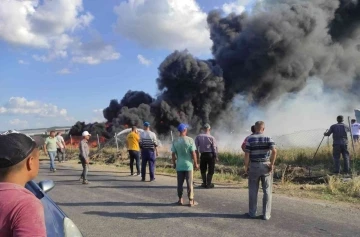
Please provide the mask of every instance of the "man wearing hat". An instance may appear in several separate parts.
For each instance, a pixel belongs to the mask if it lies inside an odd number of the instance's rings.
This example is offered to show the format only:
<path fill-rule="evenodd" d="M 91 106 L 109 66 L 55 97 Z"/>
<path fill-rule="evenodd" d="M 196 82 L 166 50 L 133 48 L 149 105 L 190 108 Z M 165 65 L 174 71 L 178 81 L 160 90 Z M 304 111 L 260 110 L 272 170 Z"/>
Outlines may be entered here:
<path fill-rule="evenodd" d="M 334 173 L 339 174 L 340 172 L 340 158 L 341 154 L 342 154 L 344 161 L 343 173 L 349 173 L 350 171 L 350 167 L 348 146 L 348 137 L 347 133 L 350 132 L 350 128 L 346 125 L 343 123 L 344 119 L 342 115 L 340 115 L 336 118 L 338 123 L 332 125 L 328 131 L 324 133 L 324 136 L 328 136 L 333 135 L 333 149 L 334 169 Z"/>
<path fill-rule="evenodd" d="M 84 131 L 82 134 L 83 139 L 82 140 L 79 144 L 79 150 L 80 152 L 79 157 L 82 164 L 83 170 L 80 178 L 80 182 L 82 180 L 83 182 L 81 183 L 85 184 L 89 184 L 88 179 L 87 181 L 88 168 L 90 160 L 90 159 L 89 155 L 90 151 L 89 147 L 88 142 L 91 136 L 91 135 L 88 131 Z"/>
<path fill-rule="evenodd" d="M 193 139 L 187 136 L 187 131 L 188 125 L 184 124 L 181 124 L 177 127 L 180 134 L 180 137 L 173 141 L 172 148 L 171 147 L 172 153 L 172 159 L 173 165 L 177 172 L 177 188 L 179 200 L 177 204 L 182 205 L 183 203 L 183 197 L 182 199 L 183 191 L 183 186 L 184 180 L 186 180 L 187 186 L 187 192 L 189 200 L 189 205 L 193 206 L 197 204 L 194 200 L 193 181 L 193 170 L 195 165 L 195 169 L 199 169 L 196 154 L 196 148 L 195 143 Z"/>
<path fill-rule="evenodd" d="M 210 135 L 210 131 L 211 127 L 207 122 L 203 127 L 204 133 L 201 134 L 196 137 L 195 142 L 197 149 L 197 154 L 198 158 L 200 153 L 200 169 L 203 182 L 201 186 L 207 188 L 214 188 L 214 184 L 212 182 L 212 178 L 214 173 L 215 167 L 215 162 L 218 158 L 217 157 L 218 151 L 217 147 L 216 140 L 213 136 Z M 208 173 L 206 175 L 206 173 L 208 169 Z"/>
<path fill-rule="evenodd" d="M 140 144 L 142 161 L 141 168 L 141 177 L 142 177 L 141 181 L 145 181 L 147 163 L 149 163 L 150 179 L 151 182 L 155 181 L 155 166 L 156 156 L 158 156 L 157 146 L 158 146 L 157 138 L 155 133 L 151 131 L 150 130 L 150 123 L 148 122 L 144 122 L 144 131 L 141 133 L 140 138 Z"/>
<path fill-rule="evenodd" d="M 0 134 L 0 236 L 33 236 L 46 237 L 46 231 L 44 211 L 41 201 L 25 188 L 26 183 L 34 179 L 38 175 L 39 167 L 39 150 L 35 141 L 30 137 L 24 134 L 19 133 L 15 131 Z"/>

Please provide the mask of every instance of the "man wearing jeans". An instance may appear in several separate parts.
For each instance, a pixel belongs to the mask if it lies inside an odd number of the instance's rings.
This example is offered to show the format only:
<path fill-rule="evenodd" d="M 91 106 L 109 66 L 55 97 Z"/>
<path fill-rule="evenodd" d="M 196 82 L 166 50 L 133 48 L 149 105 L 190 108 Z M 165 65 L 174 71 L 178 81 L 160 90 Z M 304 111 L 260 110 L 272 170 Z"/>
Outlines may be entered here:
<path fill-rule="evenodd" d="M 344 165 L 343 169 L 344 173 L 349 173 L 350 171 L 350 167 L 348 146 L 348 138 L 347 133 L 350 132 L 350 128 L 342 122 L 344 121 L 343 116 L 339 115 L 337 118 L 337 124 L 332 125 L 328 131 L 324 133 L 324 136 L 329 136 L 333 133 L 333 149 L 334 169 L 334 173 L 339 175 L 340 171 L 340 158 L 341 154 L 342 154 L 344 161 Z"/>
<path fill-rule="evenodd" d="M 130 161 L 130 166 L 131 176 L 135 175 L 134 174 L 133 167 L 134 163 L 134 159 L 136 161 L 136 165 L 137 175 L 138 177 L 140 174 L 140 148 L 139 144 L 140 140 L 140 137 L 137 130 L 136 126 L 133 126 L 132 128 L 132 132 L 129 133 L 127 137 L 127 148 L 129 153 Z"/>
<path fill-rule="evenodd" d="M 265 125 L 263 121 L 259 121 L 255 123 L 255 133 L 251 135 L 247 139 L 246 143 L 245 156 L 245 172 L 249 175 L 248 179 L 249 193 L 249 217 L 254 218 L 256 217 L 257 207 L 257 199 L 258 195 L 259 183 L 261 181 L 263 192 L 263 219 L 268 221 L 271 217 L 272 190 L 273 180 L 273 175 L 274 165 L 276 157 L 276 150 L 274 141 L 269 137 L 264 135 Z"/>
<path fill-rule="evenodd" d="M 55 164 L 55 159 L 57 151 L 57 140 L 55 136 L 55 131 L 50 131 L 50 136 L 46 138 L 44 146 L 44 151 L 46 155 L 47 153 L 50 159 L 50 171 L 54 172 L 56 171 Z"/>
<path fill-rule="evenodd" d="M 180 134 L 180 137 L 173 142 L 172 147 L 172 159 L 173 165 L 177 172 L 177 189 L 179 198 L 178 203 L 179 205 L 183 205 L 183 186 L 184 180 L 186 180 L 187 186 L 187 190 L 189 201 L 189 205 L 193 206 L 197 204 L 194 200 L 193 181 L 193 171 L 194 165 L 197 170 L 198 168 L 196 152 L 196 147 L 195 143 L 193 139 L 187 136 L 187 124 L 181 124 L 177 127 Z"/>
<path fill-rule="evenodd" d="M 88 179 L 87 181 L 88 167 L 90 158 L 89 155 L 90 151 L 88 143 L 89 140 L 91 135 L 90 135 L 88 131 L 84 131 L 82 134 L 83 139 L 82 140 L 79 145 L 79 153 L 80 151 L 79 157 L 82 164 L 83 170 L 80 179 L 80 181 L 83 180 L 82 184 L 89 184 Z"/>
<path fill-rule="evenodd" d="M 140 142 L 142 161 L 141 174 L 142 178 L 141 181 L 145 181 L 146 169 L 147 163 L 149 163 L 150 179 L 151 182 L 155 181 L 155 168 L 156 158 L 158 155 L 157 147 L 158 145 L 156 136 L 154 132 L 150 131 L 150 123 L 145 121 L 144 126 L 144 132 L 141 133 L 140 138 Z"/>

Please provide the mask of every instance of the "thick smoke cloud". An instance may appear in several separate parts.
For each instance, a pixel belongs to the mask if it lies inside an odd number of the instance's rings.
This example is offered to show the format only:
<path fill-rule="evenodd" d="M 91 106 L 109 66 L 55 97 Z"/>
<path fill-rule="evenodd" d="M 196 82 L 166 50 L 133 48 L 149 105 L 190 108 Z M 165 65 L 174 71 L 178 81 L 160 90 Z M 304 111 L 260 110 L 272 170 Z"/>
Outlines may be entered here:
<path fill-rule="evenodd" d="M 73 125 L 69 132 L 69 135 L 74 136 L 82 136 L 82 134 L 84 131 L 88 131 L 92 136 L 96 136 L 97 135 L 102 136 L 106 138 L 110 138 L 111 136 L 106 130 L 106 125 L 103 123 L 92 123 L 86 124 L 85 122 L 81 122 L 79 121 L 74 125 Z"/>
<path fill-rule="evenodd" d="M 222 111 L 224 88 L 224 81 L 222 77 L 222 70 L 214 61 L 208 60 L 200 60 L 195 58 L 190 54 L 185 51 L 176 51 L 165 59 L 159 68 L 159 77 L 157 80 L 158 88 L 162 93 L 154 107 L 157 109 L 156 120 L 161 122 L 156 124 L 159 132 L 166 132 L 168 125 L 176 126 L 182 122 L 188 123 L 194 126 L 194 129 L 199 130 L 201 124 L 210 122 L 216 120 L 217 115 Z"/>
<path fill-rule="evenodd" d="M 137 125 L 145 120 L 152 120 L 158 133 L 167 133 L 181 122 L 188 122 L 192 127 L 192 131 L 198 132 L 201 124 L 207 122 L 215 123 L 220 118 L 229 119 L 242 111 L 232 111 L 232 104 L 239 95 L 253 106 L 266 106 L 287 94 L 303 90 L 311 76 L 321 79 L 325 88 L 350 93 L 359 89 L 360 58 L 360 4 L 358 0 L 267 0 L 250 15 L 246 12 L 241 15 L 230 14 L 224 17 L 220 11 L 210 11 L 207 20 L 211 35 L 209 36 L 213 42 L 212 51 L 214 58 L 209 60 L 196 59 L 185 51 L 176 51 L 168 56 L 159 67 L 159 76 L 157 80 L 159 95 L 155 100 L 143 92 L 128 92 L 120 103 L 115 100 L 111 101 L 110 106 L 104 110 L 104 117 L 116 127 L 133 124 Z"/>
<path fill-rule="evenodd" d="M 141 105 L 142 104 L 147 104 L 147 105 L 151 104 L 154 100 L 150 95 L 142 91 L 133 91 L 129 90 L 124 96 L 120 102 L 120 103 L 115 99 L 111 100 L 109 106 L 103 110 L 103 114 L 105 119 L 110 122 L 117 117 L 124 107 L 131 108 L 135 108 Z"/>
<path fill-rule="evenodd" d="M 354 76 L 358 73 L 359 65 L 354 54 L 350 52 L 355 50 L 355 45 L 344 46 L 334 43 L 328 32 L 328 26 L 337 21 L 333 19 L 339 2 L 334 0 L 326 1 L 291 1 L 287 4 L 282 0 L 280 4 L 268 5 L 266 11 L 260 12 L 253 16 L 242 15 L 238 16 L 231 14 L 223 19 L 218 11 L 209 12 L 208 21 L 211 31 L 211 37 L 214 43 L 212 51 L 216 61 L 224 71 L 224 78 L 226 82 L 227 100 L 231 101 L 237 93 L 248 92 L 256 103 L 264 103 L 276 99 L 284 93 L 300 91 L 304 87 L 309 76 L 317 75 L 324 79 L 328 86 L 339 86 L 346 88 L 352 85 Z"/>

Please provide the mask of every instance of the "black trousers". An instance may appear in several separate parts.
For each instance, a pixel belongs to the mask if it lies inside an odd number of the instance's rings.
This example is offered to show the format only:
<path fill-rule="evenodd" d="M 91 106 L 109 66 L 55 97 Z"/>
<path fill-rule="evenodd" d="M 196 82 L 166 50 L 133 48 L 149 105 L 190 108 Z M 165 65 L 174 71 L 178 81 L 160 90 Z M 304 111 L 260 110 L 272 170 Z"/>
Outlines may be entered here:
<path fill-rule="evenodd" d="M 213 173 L 214 175 L 215 163 L 215 157 L 213 153 L 211 152 L 203 152 L 205 153 L 201 153 L 200 160 L 200 168 L 201 174 L 203 181 L 204 184 L 211 184 Z M 206 172 L 208 171 L 208 173 L 206 176 Z"/>
<path fill-rule="evenodd" d="M 133 169 L 134 161 L 136 161 L 136 168 L 138 176 L 140 173 L 140 151 L 130 150 L 129 149 L 130 164 L 130 168 L 131 174 L 134 174 Z"/>

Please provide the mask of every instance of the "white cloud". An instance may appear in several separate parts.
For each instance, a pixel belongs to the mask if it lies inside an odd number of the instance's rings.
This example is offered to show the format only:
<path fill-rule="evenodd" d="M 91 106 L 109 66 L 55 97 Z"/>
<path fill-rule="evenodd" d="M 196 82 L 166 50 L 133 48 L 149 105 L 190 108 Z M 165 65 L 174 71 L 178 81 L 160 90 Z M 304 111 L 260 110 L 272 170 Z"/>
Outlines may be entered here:
<path fill-rule="evenodd" d="M 148 66 L 152 63 L 151 60 L 145 58 L 143 55 L 139 54 L 137 57 L 140 63 L 144 65 Z"/>
<path fill-rule="evenodd" d="M 25 65 L 29 64 L 29 63 L 23 60 L 18 60 L 18 63 L 21 64 Z"/>
<path fill-rule="evenodd" d="M 11 120 L 10 119 L 9 124 L 20 128 L 24 128 L 28 127 L 28 121 L 24 120 L 16 119 L 12 119 L 14 120 Z"/>
<path fill-rule="evenodd" d="M 245 7 L 252 1 L 248 0 L 236 0 L 238 1 L 223 4 L 222 9 L 225 14 L 236 13 L 236 14 L 240 14 L 245 11 Z"/>
<path fill-rule="evenodd" d="M 128 0 L 115 7 L 114 10 L 118 17 L 115 28 L 117 32 L 129 39 L 137 41 L 141 45 L 145 47 L 173 50 L 182 50 L 186 48 L 193 53 L 209 53 L 211 45 L 210 34 L 206 22 L 207 14 L 203 12 L 195 0 Z"/>
<path fill-rule="evenodd" d="M 57 107 L 56 105 L 44 103 L 39 101 L 29 101 L 23 97 L 11 97 L 7 103 L 0 107 L 0 115 L 7 115 L 5 114 L 14 115 L 35 115 L 41 117 L 59 117 L 63 118 L 68 121 L 74 120 L 70 117 L 69 117 L 66 109 L 62 109 Z"/>
<path fill-rule="evenodd" d="M 60 70 L 56 73 L 61 74 L 70 74 L 71 72 L 68 68 L 64 68 Z"/>
<path fill-rule="evenodd" d="M 46 55 L 33 55 L 33 58 L 38 61 L 47 62 L 59 58 L 66 58 L 68 54 L 67 50 L 70 44 L 74 42 L 72 35 L 77 29 L 82 29 L 89 26 L 94 17 L 88 12 L 84 12 L 82 0 L 46 0 L 42 1 L 38 0 L 2 0 L 0 3 L 0 38 L 12 44 L 40 48 L 49 50 Z"/>
<path fill-rule="evenodd" d="M 95 65 L 105 61 L 116 60 L 120 58 L 120 53 L 116 52 L 113 46 L 106 44 L 101 39 L 97 39 L 95 40 L 90 42 L 84 43 L 79 42 L 75 49 L 74 49 L 72 61 L 76 63 Z"/>

